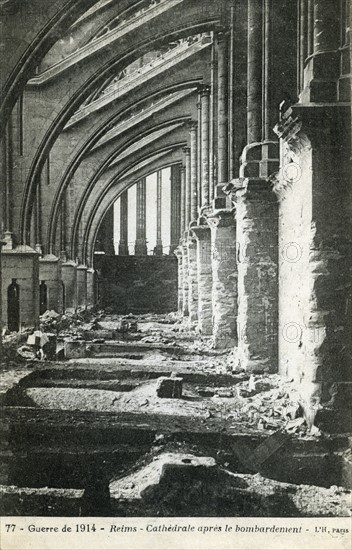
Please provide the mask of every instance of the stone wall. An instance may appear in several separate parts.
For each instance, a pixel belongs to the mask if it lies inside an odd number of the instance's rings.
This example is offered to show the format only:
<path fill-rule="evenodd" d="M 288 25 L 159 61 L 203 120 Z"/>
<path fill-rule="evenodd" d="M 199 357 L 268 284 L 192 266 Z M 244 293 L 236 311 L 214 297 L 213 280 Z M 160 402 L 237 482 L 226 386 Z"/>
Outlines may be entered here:
<path fill-rule="evenodd" d="M 151 312 L 162 313 L 177 311 L 177 273 L 178 269 L 176 257 L 163 257 L 147 256 L 143 257 L 131 256 L 114 256 L 100 255 L 95 257 L 95 268 L 101 272 L 101 303 L 103 307 L 110 308 L 117 313 L 146 313 Z"/>

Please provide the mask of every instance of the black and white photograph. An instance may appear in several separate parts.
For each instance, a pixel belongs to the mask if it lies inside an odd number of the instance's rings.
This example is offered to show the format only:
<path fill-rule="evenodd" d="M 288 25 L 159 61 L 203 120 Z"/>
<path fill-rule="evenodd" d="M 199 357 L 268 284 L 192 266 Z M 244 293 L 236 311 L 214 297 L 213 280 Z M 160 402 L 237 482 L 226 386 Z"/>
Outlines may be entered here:
<path fill-rule="evenodd" d="M 175 549 L 351 550 L 352 544 L 352 287 L 351 0 L 0 0 L 0 403 L 0 546 L 2 550 Z"/>

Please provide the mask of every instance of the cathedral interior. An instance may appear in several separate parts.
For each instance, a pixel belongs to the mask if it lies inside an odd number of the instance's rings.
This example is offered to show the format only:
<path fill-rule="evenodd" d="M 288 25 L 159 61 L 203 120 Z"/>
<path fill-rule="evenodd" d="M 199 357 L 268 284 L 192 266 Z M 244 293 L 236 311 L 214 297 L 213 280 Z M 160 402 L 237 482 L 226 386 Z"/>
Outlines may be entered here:
<path fill-rule="evenodd" d="M 1 53 L 0 322 L 0 388 L 1 408 L 0 478 L 2 515 L 81 516 L 349 516 L 352 503 L 352 286 L 351 1 L 345 0 L 31 0 L 1 0 Z"/>

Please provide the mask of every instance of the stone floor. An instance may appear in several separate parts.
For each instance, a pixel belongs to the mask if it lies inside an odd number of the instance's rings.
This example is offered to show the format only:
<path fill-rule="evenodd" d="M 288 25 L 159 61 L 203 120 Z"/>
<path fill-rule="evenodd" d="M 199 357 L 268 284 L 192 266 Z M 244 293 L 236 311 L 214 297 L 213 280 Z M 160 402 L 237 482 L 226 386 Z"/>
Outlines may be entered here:
<path fill-rule="evenodd" d="M 0 461 L 1 511 L 3 515 L 74 515 L 257 516 L 349 516 L 352 504 L 351 461 L 351 433 L 327 430 L 323 414 L 318 414 L 315 429 L 308 432 L 299 388 L 275 375 L 251 375 L 233 370 L 233 355 L 230 350 L 215 351 L 210 338 L 201 338 L 187 328 L 175 314 L 161 315 L 123 316 L 100 314 L 52 319 L 49 314 L 42 318 L 43 329 L 57 334 L 58 357 L 67 356 L 61 360 L 37 360 L 30 356 L 31 348 L 23 349 L 25 342 L 9 338 L 5 342 L 6 359 L 0 374 L 0 394 L 2 409 Z"/>

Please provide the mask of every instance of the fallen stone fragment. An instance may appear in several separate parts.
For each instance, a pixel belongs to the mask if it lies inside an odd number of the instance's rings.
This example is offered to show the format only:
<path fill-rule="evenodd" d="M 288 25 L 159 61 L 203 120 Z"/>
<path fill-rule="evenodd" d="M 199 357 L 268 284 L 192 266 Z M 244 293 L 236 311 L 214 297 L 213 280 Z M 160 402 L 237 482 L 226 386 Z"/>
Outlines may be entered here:
<path fill-rule="evenodd" d="M 236 474 L 217 465 L 215 460 L 211 457 L 179 453 L 162 453 L 151 462 L 126 476 L 110 483 L 110 490 L 112 514 L 117 516 L 122 513 L 137 516 L 153 516 L 161 514 L 167 516 L 224 516 L 224 515 L 257 517 L 259 510 L 262 517 L 313 517 L 324 517 L 332 515 L 336 517 L 350 517 L 351 491 L 336 486 L 325 488 L 312 485 L 298 485 L 280 482 L 266 478 L 259 474 Z M 281 441 L 275 440 L 275 446 L 279 445 Z"/>
<path fill-rule="evenodd" d="M 218 397 L 225 398 L 232 398 L 234 395 L 232 391 L 230 390 L 217 390 L 216 394 L 217 392 Z"/>
<path fill-rule="evenodd" d="M 157 396 L 160 398 L 178 398 L 178 399 L 182 397 L 182 387 L 183 379 L 178 377 L 178 378 L 174 377 L 170 378 L 166 377 L 160 377 L 157 381 Z"/>

